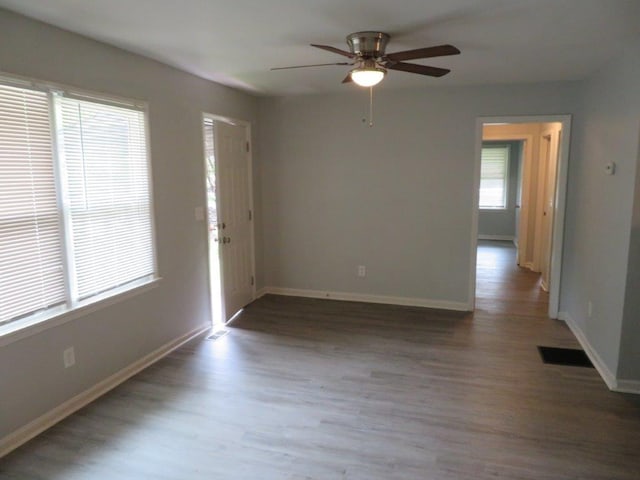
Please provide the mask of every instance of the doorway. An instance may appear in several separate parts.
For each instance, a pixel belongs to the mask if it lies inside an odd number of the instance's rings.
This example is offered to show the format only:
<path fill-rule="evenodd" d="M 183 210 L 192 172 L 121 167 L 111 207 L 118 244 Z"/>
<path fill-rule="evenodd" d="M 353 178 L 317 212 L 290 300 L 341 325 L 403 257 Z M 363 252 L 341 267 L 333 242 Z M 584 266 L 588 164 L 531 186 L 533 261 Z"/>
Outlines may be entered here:
<path fill-rule="evenodd" d="M 477 266 L 476 309 L 493 315 L 526 318 L 542 318 L 547 316 L 549 297 L 548 293 L 540 288 L 540 274 L 525 268 L 519 267 L 516 261 L 516 248 L 513 242 L 509 240 L 489 240 L 479 239 L 477 249 Z"/>
<path fill-rule="evenodd" d="M 207 206 L 209 277 L 213 330 L 219 329 L 230 321 L 249 303 L 255 298 L 255 277 L 253 211 L 250 141 L 250 125 L 246 122 L 205 114 L 203 120 Z"/>
<path fill-rule="evenodd" d="M 218 238 L 218 218 L 217 211 L 215 154 L 214 149 L 214 125 L 213 120 L 205 117 L 203 127 L 205 162 L 205 173 L 207 201 L 207 223 L 209 270 L 209 284 L 212 324 L 214 332 L 221 329 L 224 324 L 222 314 L 222 301 L 220 259 L 217 251 L 212 244 L 217 242 Z"/>
<path fill-rule="evenodd" d="M 476 162 L 474 185 L 475 198 L 472 231 L 470 302 L 475 309 L 477 289 L 482 296 L 484 290 L 477 285 L 479 281 L 486 282 L 487 270 L 486 261 L 499 252 L 503 258 L 514 257 L 513 267 L 535 273 L 537 288 L 549 292 L 547 313 L 550 318 L 557 318 L 559 308 L 562 254 L 570 130 L 570 115 L 551 115 L 547 116 L 508 117 L 481 117 L 477 121 Z M 513 209 L 509 213 L 505 203 L 504 211 L 510 215 L 517 226 L 511 234 L 512 238 L 511 244 L 495 245 L 493 250 L 485 240 L 479 240 L 480 207 L 482 200 L 481 186 L 485 184 L 483 169 L 483 142 L 519 142 L 521 160 L 518 178 L 519 184 L 517 198 L 509 207 Z M 490 186 L 495 187 L 496 183 L 493 179 Z M 504 242 L 506 238 L 496 238 Z M 533 277 L 528 274 L 529 282 Z M 507 189 L 507 179 L 504 184 Z"/>

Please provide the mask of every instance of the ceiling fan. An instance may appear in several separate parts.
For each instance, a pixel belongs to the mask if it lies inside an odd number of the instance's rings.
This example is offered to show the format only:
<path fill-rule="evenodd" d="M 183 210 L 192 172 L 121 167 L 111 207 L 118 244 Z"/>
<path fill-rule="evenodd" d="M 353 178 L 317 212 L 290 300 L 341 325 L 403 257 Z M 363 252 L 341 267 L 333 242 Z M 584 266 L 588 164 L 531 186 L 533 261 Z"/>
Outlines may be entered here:
<path fill-rule="evenodd" d="M 435 77 L 440 77 L 450 72 L 448 69 L 404 62 L 407 60 L 412 60 L 460 54 L 460 50 L 453 46 L 448 44 L 403 51 L 386 54 L 385 50 L 391 36 L 383 32 L 367 31 L 351 33 L 345 38 L 349 47 L 349 51 L 342 50 L 328 45 L 311 44 L 311 46 L 332 52 L 350 58 L 351 62 L 343 62 L 271 68 L 277 70 L 335 65 L 348 65 L 354 67 L 344 79 L 342 83 L 354 82 L 360 86 L 369 87 L 376 85 L 383 79 L 388 70 L 395 70 Z"/>

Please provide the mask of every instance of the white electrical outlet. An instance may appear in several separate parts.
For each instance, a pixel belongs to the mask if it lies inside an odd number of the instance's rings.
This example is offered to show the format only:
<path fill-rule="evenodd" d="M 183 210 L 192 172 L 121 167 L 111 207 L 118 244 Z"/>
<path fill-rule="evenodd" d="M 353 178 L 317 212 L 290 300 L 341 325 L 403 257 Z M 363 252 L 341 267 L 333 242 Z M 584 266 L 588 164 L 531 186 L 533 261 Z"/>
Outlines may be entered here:
<path fill-rule="evenodd" d="M 616 170 L 616 166 L 615 162 L 610 162 L 605 165 L 605 173 L 608 175 L 614 175 Z"/>
<path fill-rule="evenodd" d="M 591 318 L 593 313 L 593 305 L 591 300 L 589 300 L 587 306 L 587 313 L 589 318 Z"/>
<path fill-rule="evenodd" d="M 71 367 L 76 364 L 75 363 L 75 354 L 74 347 L 70 347 L 63 351 L 63 359 L 64 367 L 67 368 Z"/>
<path fill-rule="evenodd" d="M 362 265 L 359 265 L 357 269 L 357 275 L 360 277 L 365 277 L 366 275 L 366 266 Z"/>

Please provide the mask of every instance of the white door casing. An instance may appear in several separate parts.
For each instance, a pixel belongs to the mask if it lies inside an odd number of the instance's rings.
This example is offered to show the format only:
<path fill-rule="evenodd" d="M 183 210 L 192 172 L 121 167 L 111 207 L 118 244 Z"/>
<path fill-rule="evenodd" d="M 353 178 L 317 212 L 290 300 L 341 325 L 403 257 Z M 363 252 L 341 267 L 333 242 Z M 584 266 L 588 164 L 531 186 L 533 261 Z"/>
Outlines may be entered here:
<path fill-rule="evenodd" d="M 223 319 L 226 323 L 241 309 L 254 299 L 253 223 L 252 214 L 251 176 L 248 126 L 240 123 L 231 123 L 214 119 L 214 148 L 215 152 L 218 225 L 218 245 L 220 261 Z"/>
<path fill-rule="evenodd" d="M 541 237 L 540 243 L 541 253 L 540 263 L 542 278 L 542 288 L 546 291 L 550 291 L 550 277 L 551 255 L 553 236 L 553 225 L 555 212 L 556 180 L 558 157 L 559 150 L 558 146 L 561 138 L 561 127 L 556 124 L 551 124 L 549 129 L 543 133 L 544 156 L 546 157 L 544 162 L 545 168 L 544 174 L 541 178 L 542 202 L 543 203 Z"/>
<path fill-rule="evenodd" d="M 555 192 L 551 247 L 549 306 L 549 318 L 557 318 L 559 310 L 562 258 L 568 171 L 569 149 L 571 130 L 571 115 L 535 115 L 533 116 L 510 116 L 480 117 L 476 119 L 476 145 L 473 190 L 473 206 L 471 227 L 468 302 L 469 311 L 475 309 L 476 271 L 479 199 L 481 152 L 483 136 L 483 125 L 488 124 L 504 124 L 545 123 L 556 122 L 560 123 L 562 132 L 558 143 L 557 168 L 555 183 Z M 528 169 L 525 163 L 525 174 Z M 525 220 L 521 217 L 521 224 Z"/>

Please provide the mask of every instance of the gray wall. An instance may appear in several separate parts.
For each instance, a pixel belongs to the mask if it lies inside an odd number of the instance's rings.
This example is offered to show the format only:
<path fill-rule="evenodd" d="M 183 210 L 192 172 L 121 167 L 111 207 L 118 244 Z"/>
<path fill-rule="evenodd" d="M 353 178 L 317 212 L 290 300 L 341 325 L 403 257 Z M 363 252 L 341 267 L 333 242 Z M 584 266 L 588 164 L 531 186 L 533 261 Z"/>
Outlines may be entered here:
<path fill-rule="evenodd" d="M 623 328 L 621 338 L 621 351 L 618 372 L 618 376 L 623 379 L 631 379 L 640 382 L 640 149 L 639 147 L 638 162 L 636 167 L 635 194 L 631 230 L 625 299 L 623 318 Z M 640 112 L 640 102 L 635 112 Z M 640 74 L 637 79 L 640 81 Z M 640 124 L 638 129 L 640 133 Z"/>
<path fill-rule="evenodd" d="M 634 200 L 634 190 L 637 186 L 638 142 L 640 130 L 640 46 L 637 41 L 622 57 L 614 60 L 585 83 L 582 94 L 581 109 L 574 124 L 568 188 L 562 285 L 561 310 L 568 313 L 614 375 L 618 372 L 625 378 L 640 379 L 640 337 L 638 293 L 638 191 L 635 195 L 635 229 L 633 246 L 630 250 L 631 223 Z M 616 175 L 612 176 L 605 175 L 605 163 L 615 161 L 617 165 Z M 589 319 L 587 308 L 588 301 L 593 302 L 593 313 Z M 622 327 L 625 302 L 625 289 L 627 293 L 624 332 Z M 619 360 L 621 336 L 623 345 L 623 356 Z M 637 262 L 629 264 L 633 268 L 627 273 L 628 262 Z"/>
<path fill-rule="evenodd" d="M 509 166 L 508 175 L 507 208 L 504 210 L 497 210 L 483 209 L 479 210 L 478 229 L 478 235 L 516 237 L 516 206 L 518 195 L 518 190 L 519 168 L 522 142 L 518 141 L 486 141 L 482 145 L 505 145 L 509 146 Z"/>
<path fill-rule="evenodd" d="M 626 55 L 615 64 L 616 68 L 609 76 L 622 76 L 620 80 L 614 78 L 609 80 L 617 83 L 610 88 L 619 88 L 617 102 L 619 117 L 624 129 L 625 136 L 623 145 L 624 149 L 620 152 L 623 157 L 621 175 L 628 175 L 625 184 L 634 182 L 634 192 L 632 207 L 626 282 L 621 339 L 621 348 L 617 375 L 622 379 L 640 381 L 640 144 L 640 61 L 640 41 L 630 48 Z M 620 214 L 628 214 L 628 209 L 624 208 Z M 620 163 L 617 156 L 609 159 Z"/>
<path fill-rule="evenodd" d="M 262 187 L 264 250 L 270 254 L 264 260 L 264 285 L 272 287 L 335 291 L 468 303 L 474 160 L 477 117 L 483 115 L 560 114 L 574 112 L 577 102 L 577 84 L 566 83 L 531 85 L 394 90 L 377 89 L 375 97 L 375 124 L 372 129 L 362 122 L 368 107 L 367 92 L 347 85 L 343 94 L 260 99 Z M 356 276 L 356 265 L 367 266 L 367 276 L 361 279 Z"/>
<path fill-rule="evenodd" d="M 0 348 L 0 438 L 168 342 L 210 322 L 206 258 L 206 225 L 194 220 L 194 207 L 205 204 L 201 127 L 201 112 L 205 111 L 255 122 L 258 104 L 255 98 L 184 73 L 161 64 L 13 14 L 0 9 L 0 70 L 106 93 L 148 101 L 159 268 L 163 278 L 158 287 L 148 292 L 62 325 Z M 62 350 L 71 345 L 75 346 L 77 364 L 71 369 L 63 369 Z"/>

